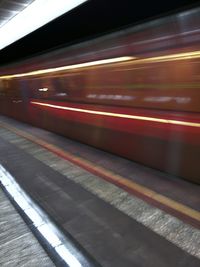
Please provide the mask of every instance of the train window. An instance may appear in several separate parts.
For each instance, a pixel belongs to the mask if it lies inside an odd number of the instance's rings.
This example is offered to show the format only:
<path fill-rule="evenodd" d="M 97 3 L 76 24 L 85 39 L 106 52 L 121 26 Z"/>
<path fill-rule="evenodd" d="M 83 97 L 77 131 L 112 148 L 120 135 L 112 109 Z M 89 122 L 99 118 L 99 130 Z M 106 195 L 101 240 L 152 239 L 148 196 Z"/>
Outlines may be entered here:
<path fill-rule="evenodd" d="M 3 80 L 1 81 L 0 90 L 0 94 L 5 96 L 8 97 L 12 97 L 13 93 L 14 93 L 12 89 L 12 84 L 11 80 Z"/>
<path fill-rule="evenodd" d="M 58 100 L 63 100 L 69 97 L 69 95 L 72 96 L 80 93 L 79 89 L 83 89 L 83 76 L 79 74 L 77 75 L 72 74 L 68 75 L 63 75 L 53 77 L 41 78 L 37 78 L 29 80 L 28 82 L 32 97 L 35 98 L 53 99 L 55 98 Z"/>
<path fill-rule="evenodd" d="M 192 16 L 186 13 L 185 14 L 183 13 L 178 16 L 178 23 L 180 30 L 181 31 L 185 32 L 189 31 L 192 32 L 191 28 L 192 29 L 195 30 L 195 29 L 199 30 L 199 24 L 200 22 L 199 13 L 194 11 L 192 15 Z"/>
<path fill-rule="evenodd" d="M 0 97 L 3 96 L 5 96 L 5 89 L 3 87 L 2 88 L 0 84 Z"/>
<path fill-rule="evenodd" d="M 3 85 L 3 80 L 0 80 L 0 96 L 4 95 L 5 94 L 4 83 Z"/>
<path fill-rule="evenodd" d="M 68 92 L 68 88 L 65 77 L 60 76 L 55 78 L 54 79 L 53 77 L 51 81 L 55 91 L 54 94 L 56 98 L 60 98 L 67 97 L 69 93 Z"/>
<path fill-rule="evenodd" d="M 34 79 L 24 80 L 22 84 L 23 90 L 25 90 L 26 92 L 27 88 L 29 92 L 28 93 L 31 97 L 36 98 L 50 98 L 54 96 L 54 89 L 49 79 L 45 78 L 46 79 L 40 78 L 36 78 Z"/>
<path fill-rule="evenodd" d="M 62 97 L 68 97 L 72 98 L 81 96 L 84 90 L 85 86 L 85 74 L 78 72 L 80 73 L 69 73 L 69 74 L 58 77 L 57 85 L 55 89 L 55 94 L 58 98 L 58 96 Z"/>
<path fill-rule="evenodd" d="M 6 90 L 10 87 L 9 85 L 9 81 L 7 80 L 0 80 L 0 90 L 3 90 L 1 91 Z"/>

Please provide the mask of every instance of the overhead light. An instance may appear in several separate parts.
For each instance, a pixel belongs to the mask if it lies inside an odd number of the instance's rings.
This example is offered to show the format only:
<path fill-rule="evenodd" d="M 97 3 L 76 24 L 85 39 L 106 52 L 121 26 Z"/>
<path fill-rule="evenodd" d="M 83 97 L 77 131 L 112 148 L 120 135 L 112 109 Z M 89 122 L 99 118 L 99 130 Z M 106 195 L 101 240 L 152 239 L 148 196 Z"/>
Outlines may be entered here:
<path fill-rule="evenodd" d="M 57 1 L 53 0 L 35 0 L 22 11 L 15 16 L 0 28 L 0 37 L 1 35 L 0 44 L 0 50 L 30 33 L 46 24 L 47 23 L 69 11 L 79 5 L 87 1 L 88 0 L 61 0 Z"/>

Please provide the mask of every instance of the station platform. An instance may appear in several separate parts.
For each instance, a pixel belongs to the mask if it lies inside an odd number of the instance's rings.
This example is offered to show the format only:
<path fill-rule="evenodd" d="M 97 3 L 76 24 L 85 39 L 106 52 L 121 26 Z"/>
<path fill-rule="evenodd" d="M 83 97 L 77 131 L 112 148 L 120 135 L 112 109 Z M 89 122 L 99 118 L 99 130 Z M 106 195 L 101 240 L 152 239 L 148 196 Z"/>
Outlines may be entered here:
<path fill-rule="evenodd" d="M 34 267 L 36 266 L 51 267 L 55 266 L 51 260 L 36 239 L 28 227 L 17 212 L 13 207 L 9 200 L 0 188 L 0 266 L 27 266 Z"/>
<path fill-rule="evenodd" d="M 146 167 L 111 154 L 96 149 L 44 130 L 4 117 L 0 115 L 0 165 L 16 182 L 19 186 L 29 197 L 46 215 L 55 225 L 63 236 L 72 242 L 82 256 L 78 255 L 79 266 L 104 266 L 108 267 L 157 266 L 161 267 L 174 266 L 179 267 L 200 266 L 200 186 Z M 52 259 L 58 267 L 61 262 L 54 260 L 53 255 Z"/>

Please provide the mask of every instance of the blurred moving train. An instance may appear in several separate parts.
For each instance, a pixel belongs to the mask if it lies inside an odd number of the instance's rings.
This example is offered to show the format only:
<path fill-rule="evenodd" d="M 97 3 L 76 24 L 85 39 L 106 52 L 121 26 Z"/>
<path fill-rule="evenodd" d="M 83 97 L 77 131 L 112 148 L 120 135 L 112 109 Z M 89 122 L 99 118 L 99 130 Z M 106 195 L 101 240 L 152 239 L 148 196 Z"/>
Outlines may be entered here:
<path fill-rule="evenodd" d="M 158 19 L 92 40 L 64 48 L 9 65 L 0 68 L 0 113 L 55 132 L 146 165 L 200 184 L 200 8 L 195 8 L 184 12 Z"/>

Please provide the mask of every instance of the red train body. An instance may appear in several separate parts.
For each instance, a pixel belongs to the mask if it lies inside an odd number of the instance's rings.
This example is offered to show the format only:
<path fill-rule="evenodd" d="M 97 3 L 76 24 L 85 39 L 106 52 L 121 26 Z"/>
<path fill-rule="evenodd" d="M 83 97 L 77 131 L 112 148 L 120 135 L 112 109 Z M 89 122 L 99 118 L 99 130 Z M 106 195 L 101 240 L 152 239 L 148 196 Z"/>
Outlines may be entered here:
<path fill-rule="evenodd" d="M 200 9 L 194 9 L 182 13 L 159 19 L 93 40 L 35 57 L 4 67 L 0 68 L 0 113 L 47 129 L 149 166 L 195 182 L 200 183 Z"/>

